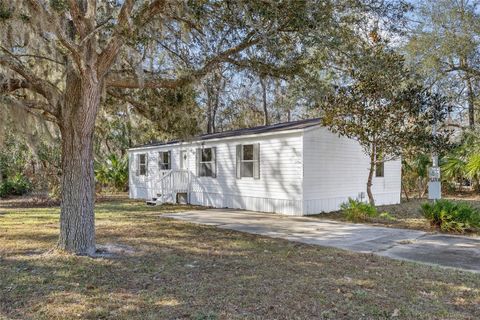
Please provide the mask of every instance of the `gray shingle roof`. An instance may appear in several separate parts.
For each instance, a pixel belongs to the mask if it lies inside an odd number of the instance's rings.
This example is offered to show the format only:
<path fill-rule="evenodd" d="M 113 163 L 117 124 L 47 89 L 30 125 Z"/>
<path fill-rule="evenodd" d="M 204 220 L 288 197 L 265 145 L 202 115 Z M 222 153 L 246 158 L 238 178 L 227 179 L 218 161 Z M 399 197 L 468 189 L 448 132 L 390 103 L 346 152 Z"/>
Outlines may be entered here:
<path fill-rule="evenodd" d="M 200 141 L 213 139 L 217 139 L 229 137 L 267 133 L 271 132 L 293 130 L 299 129 L 303 129 L 314 126 L 320 125 L 320 118 L 316 118 L 312 119 L 308 119 L 288 122 L 279 123 L 271 125 L 265 126 L 259 126 L 251 128 L 238 129 L 215 133 L 209 134 L 205 134 L 193 137 L 188 139 L 182 140 L 174 140 L 166 142 L 153 142 L 146 144 L 133 147 L 134 148 L 160 146 L 178 143 L 184 141 Z"/>

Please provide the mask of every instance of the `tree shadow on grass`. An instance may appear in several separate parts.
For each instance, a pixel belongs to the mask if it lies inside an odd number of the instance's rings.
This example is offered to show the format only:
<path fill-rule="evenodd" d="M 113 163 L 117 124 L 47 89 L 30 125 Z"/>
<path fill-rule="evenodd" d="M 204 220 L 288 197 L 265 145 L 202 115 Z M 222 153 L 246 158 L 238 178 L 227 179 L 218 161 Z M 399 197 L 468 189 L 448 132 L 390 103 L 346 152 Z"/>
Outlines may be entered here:
<path fill-rule="evenodd" d="M 29 251 L 32 247 L 45 248 L 53 247 L 56 241 L 56 234 L 45 232 L 41 223 L 35 230 L 21 234 L 5 234 L 3 241 L 9 244 L 19 242 L 30 244 L 23 249 L 10 246 L 2 254 L 0 264 L 0 287 L 3 295 L 0 301 L 0 314 L 12 318 L 37 318 L 132 319 L 163 318 L 194 319 L 208 316 L 220 318 L 323 318 L 349 319 L 363 313 L 372 318 L 387 318 L 398 308 L 402 318 L 429 318 L 480 316 L 475 304 L 478 300 L 480 281 L 476 275 L 437 269 L 410 263 L 389 260 L 384 258 L 301 244 L 165 219 L 159 219 L 149 213 L 128 213 L 121 219 L 102 220 L 97 231 L 97 242 L 101 244 L 119 244 L 135 249 L 128 253 L 106 258 L 93 258 L 54 254 L 44 255 Z"/>

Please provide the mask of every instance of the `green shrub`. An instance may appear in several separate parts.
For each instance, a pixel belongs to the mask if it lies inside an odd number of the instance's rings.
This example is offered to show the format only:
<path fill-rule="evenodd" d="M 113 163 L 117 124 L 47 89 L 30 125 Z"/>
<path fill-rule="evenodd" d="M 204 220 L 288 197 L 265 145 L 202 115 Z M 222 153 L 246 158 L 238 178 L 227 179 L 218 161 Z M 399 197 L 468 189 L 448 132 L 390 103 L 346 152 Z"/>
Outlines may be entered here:
<path fill-rule="evenodd" d="M 385 220 L 393 221 L 397 220 L 394 216 L 387 212 L 384 212 L 380 213 L 379 217 Z"/>
<path fill-rule="evenodd" d="M 428 202 L 421 205 L 421 209 L 423 214 L 429 221 L 431 225 L 440 228 L 441 231 L 446 232 L 454 232 L 463 233 L 467 231 L 475 231 L 480 230 L 480 211 L 472 207 L 466 203 L 461 203 L 444 200 L 439 200 L 433 203 Z"/>
<path fill-rule="evenodd" d="M 97 186 L 103 187 L 107 187 L 112 190 L 119 191 L 126 191 L 128 187 L 128 157 L 120 157 L 115 154 L 110 154 L 106 159 L 102 159 L 102 161 L 97 161 L 95 164 L 95 177 L 97 182 Z"/>
<path fill-rule="evenodd" d="M 13 177 L 6 180 L 0 184 L 0 197 L 5 197 L 11 195 L 23 195 L 31 191 L 32 187 L 31 182 L 27 178 L 20 174 L 18 174 Z"/>
<path fill-rule="evenodd" d="M 349 198 L 348 202 L 342 204 L 341 209 L 346 219 L 350 221 L 364 221 L 374 217 L 378 217 L 378 212 L 375 206 L 371 205 L 372 204 L 362 202 L 351 198 Z"/>

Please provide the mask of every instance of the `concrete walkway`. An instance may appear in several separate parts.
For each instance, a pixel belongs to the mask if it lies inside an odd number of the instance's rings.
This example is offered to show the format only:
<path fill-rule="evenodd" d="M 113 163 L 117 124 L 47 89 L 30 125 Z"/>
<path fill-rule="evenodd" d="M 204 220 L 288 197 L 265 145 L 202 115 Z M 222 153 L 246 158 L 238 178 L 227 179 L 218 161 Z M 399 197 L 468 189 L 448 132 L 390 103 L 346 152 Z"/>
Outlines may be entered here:
<path fill-rule="evenodd" d="M 363 253 L 371 253 L 392 258 L 461 269 L 480 273 L 480 238 L 474 237 L 452 236 L 413 230 L 379 227 L 362 224 L 347 223 L 306 217 L 294 217 L 271 214 L 225 209 L 210 209 L 188 212 L 167 214 L 162 216 L 186 221 L 199 224 L 212 225 L 222 228 L 305 243 L 338 248 Z"/>

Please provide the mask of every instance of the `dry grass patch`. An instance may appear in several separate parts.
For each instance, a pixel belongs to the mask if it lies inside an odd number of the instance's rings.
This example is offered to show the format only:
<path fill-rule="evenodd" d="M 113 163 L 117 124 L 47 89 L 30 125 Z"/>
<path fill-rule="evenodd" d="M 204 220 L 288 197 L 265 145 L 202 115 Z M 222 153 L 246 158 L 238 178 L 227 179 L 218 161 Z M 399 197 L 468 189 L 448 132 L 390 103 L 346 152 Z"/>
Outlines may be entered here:
<path fill-rule="evenodd" d="M 335 249 L 301 244 L 160 218 L 161 213 L 190 209 L 182 206 L 147 207 L 143 203 L 131 201 L 115 201 L 97 205 L 97 240 L 100 245 L 113 244 L 133 249 L 112 257 L 94 259 L 57 254 L 42 254 L 54 246 L 58 233 L 57 223 L 59 212 L 57 208 L 0 208 L 4 214 L 0 215 L 0 318 L 38 319 L 328 319 L 480 319 L 480 278 L 478 274 L 443 269 L 388 259 L 372 255 L 351 253 Z"/>

